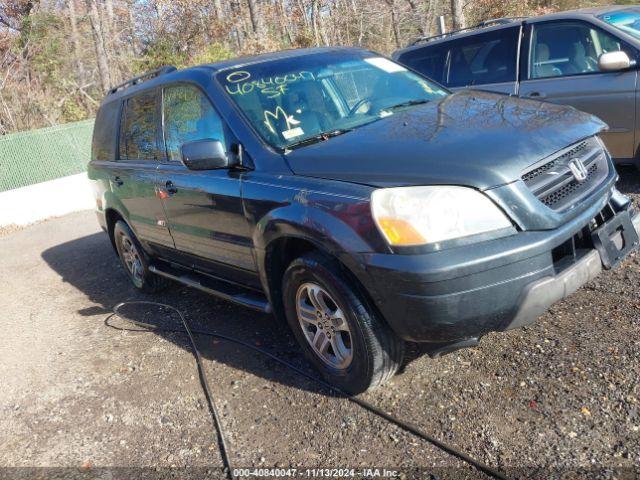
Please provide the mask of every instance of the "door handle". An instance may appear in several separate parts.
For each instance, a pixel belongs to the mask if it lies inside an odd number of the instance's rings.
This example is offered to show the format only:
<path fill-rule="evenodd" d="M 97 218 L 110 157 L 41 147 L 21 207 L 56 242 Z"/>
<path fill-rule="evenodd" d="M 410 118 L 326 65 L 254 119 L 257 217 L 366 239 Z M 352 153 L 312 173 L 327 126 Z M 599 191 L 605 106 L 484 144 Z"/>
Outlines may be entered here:
<path fill-rule="evenodd" d="M 177 193 L 179 191 L 178 190 L 174 185 L 172 181 L 168 180 L 165 184 L 166 190 L 169 195 L 173 195 Z"/>
<path fill-rule="evenodd" d="M 542 92 L 535 91 L 528 94 L 528 97 L 535 98 L 546 98 L 547 95 L 546 94 Z"/>
<path fill-rule="evenodd" d="M 123 185 L 124 183 L 124 182 L 119 176 L 115 176 L 113 179 L 113 182 L 119 187 Z"/>

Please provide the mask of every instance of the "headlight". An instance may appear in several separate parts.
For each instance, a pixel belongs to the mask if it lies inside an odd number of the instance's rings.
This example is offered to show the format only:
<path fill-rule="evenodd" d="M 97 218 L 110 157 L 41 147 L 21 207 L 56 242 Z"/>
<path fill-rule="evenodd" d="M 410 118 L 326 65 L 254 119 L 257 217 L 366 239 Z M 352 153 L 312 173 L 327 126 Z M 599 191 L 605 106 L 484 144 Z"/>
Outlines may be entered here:
<path fill-rule="evenodd" d="M 425 187 L 404 187 L 380 189 L 373 192 L 371 200 L 373 217 L 378 227 L 390 245 L 397 246 L 411 246 L 428 244 L 492 231 L 512 227 L 511 223 L 498 207 L 485 195 L 471 188 L 452 186 L 429 186 Z"/>

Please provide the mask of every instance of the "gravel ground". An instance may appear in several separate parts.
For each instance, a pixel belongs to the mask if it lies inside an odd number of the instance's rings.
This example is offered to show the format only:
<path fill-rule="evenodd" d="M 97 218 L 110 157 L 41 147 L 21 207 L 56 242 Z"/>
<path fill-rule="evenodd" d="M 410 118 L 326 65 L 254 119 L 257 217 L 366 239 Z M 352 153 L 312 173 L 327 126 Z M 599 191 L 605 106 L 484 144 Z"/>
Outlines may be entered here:
<path fill-rule="evenodd" d="M 248 340 L 308 369 L 287 330 L 272 319 L 177 285 L 159 296 L 144 296 L 130 287 L 105 235 L 100 231 L 92 213 L 83 211 L 0 236 L 3 319 L 0 354 L 0 467 L 65 467 L 74 472 L 96 472 L 98 467 L 160 467 L 160 472 L 173 472 L 167 467 L 218 468 L 221 462 L 211 420 L 186 337 L 170 333 L 142 333 L 110 328 L 104 323 L 112 307 L 120 301 L 136 299 L 159 300 L 183 310 L 192 326 Z M 640 256 L 632 254 L 617 271 L 607 272 L 555 307 L 530 328 L 486 336 L 478 347 L 431 360 L 412 345 L 411 360 L 389 385 L 366 394 L 364 398 L 516 478 L 581 477 L 637 478 L 640 474 L 640 329 Z M 441 478 L 481 476 L 460 461 L 270 361 L 223 342 L 203 337 L 197 339 L 229 439 L 234 467 L 388 467 L 408 473 L 421 466 Z M 621 190 L 640 200 L 640 176 L 633 170 L 622 170 Z M 161 326 L 176 325 L 150 309 L 147 318 Z M 0 469 L 1 478 L 34 471 Z M 110 319 L 114 326 L 127 327 L 120 320 Z"/>

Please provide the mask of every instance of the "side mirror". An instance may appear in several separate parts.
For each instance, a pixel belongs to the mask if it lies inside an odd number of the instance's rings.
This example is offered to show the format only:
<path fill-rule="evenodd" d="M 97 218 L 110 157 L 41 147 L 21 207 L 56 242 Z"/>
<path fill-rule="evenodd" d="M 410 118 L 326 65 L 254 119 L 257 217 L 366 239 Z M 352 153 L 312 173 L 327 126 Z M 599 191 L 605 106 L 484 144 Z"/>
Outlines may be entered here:
<path fill-rule="evenodd" d="M 181 146 L 181 155 L 183 164 L 190 170 L 208 170 L 229 168 L 233 166 L 224 148 L 223 144 L 219 140 L 211 139 L 205 139 L 186 143 Z"/>
<path fill-rule="evenodd" d="M 631 60 L 626 52 L 622 51 L 614 51 L 601 54 L 598 60 L 598 66 L 601 72 L 612 72 L 624 70 L 629 68 L 635 64 L 635 61 Z"/>

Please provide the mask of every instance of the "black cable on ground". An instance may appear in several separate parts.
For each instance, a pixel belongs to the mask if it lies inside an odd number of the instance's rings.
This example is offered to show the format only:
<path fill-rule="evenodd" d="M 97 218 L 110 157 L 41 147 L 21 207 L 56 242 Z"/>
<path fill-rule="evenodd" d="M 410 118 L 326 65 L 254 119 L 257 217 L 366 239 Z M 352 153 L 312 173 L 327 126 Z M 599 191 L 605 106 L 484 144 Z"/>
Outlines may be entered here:
<path fill-rule="evenodd" d="M 182 312 L 171 305 L 150 301 L 131 301 L 120 303 L 114 307 L 113 313 L 105 319 L 105 324 L 114 329 L 127 330 L 108 323 L 111 317 L 116 316 L 144 329 L 135 331 L 147 332 L 158 331 L 177 333 L 186 333 L 189 338 L 197 365 L 200 380 L 216 428 L 219 446 L 225 470 L 229 478 L 234 479 L 227 442 L 216 405 L 204 372 L 201 356 L 193 336 L 195 334 L 221 339 L 247 348 L 267 357 L 305 377 L 321 385 L 338 393 L 353 403 L 424 440 L 449 454 L 458 458 L 491 477 L 500 480 L 509 479 L 504 473 L 487 465 L 454 447 L 448 445 L 423 431 L 414 424 L 397 418 L 366 401 L 352 396 L 323 380 L 312 375 L 293 364 L 277 356 L 266 350 L 239 339 L 221 334 L 199 330 L 192 330 Z M 119 311 L 127 305 L 148 305 L 165 308 L 177 312 L 182 322 L 184 329 L 175 329 L 160 327 L 128 318 Z"/>

